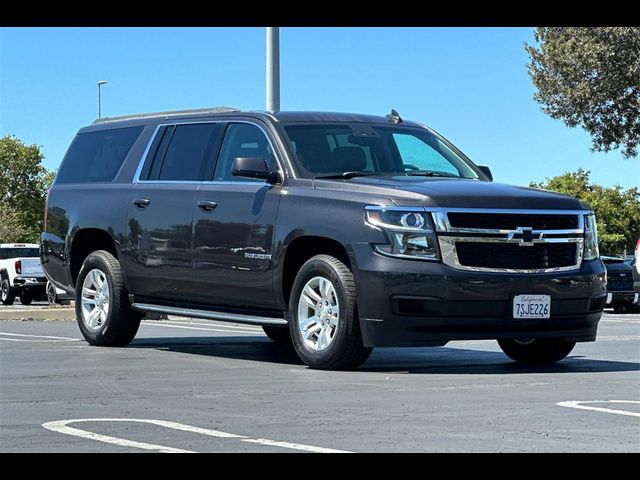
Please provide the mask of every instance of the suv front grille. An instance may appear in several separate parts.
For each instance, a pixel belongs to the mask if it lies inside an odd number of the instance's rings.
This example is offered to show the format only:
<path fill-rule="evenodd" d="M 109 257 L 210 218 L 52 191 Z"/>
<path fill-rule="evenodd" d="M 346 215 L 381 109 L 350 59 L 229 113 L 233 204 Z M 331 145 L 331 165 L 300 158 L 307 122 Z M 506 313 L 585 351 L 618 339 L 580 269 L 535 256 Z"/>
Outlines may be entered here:
<path fill-rule="evenodd" d="M 472 271 L 538 273 L 575 270 L 581 266 L 584 241 L 584 215 L 590 212 L 579 210 L 508 210 L 476 209 L 447 211 L 443 209 L 432 213 L 437 233 L 443 263 L 455 269 Z"/>
<path fill-rule="evenodd" d="M 532 246 L 522 246 L 512 243 L 494 243 L 468 242 L 456 242 L 456 248 L 459 261 L 461 265 L 473 267 L 508 269 L 540 269 L 568 267 L 576 263 L 577 243 L 558 243 L 536 244 Z"/>
<path fill-rule="evenodd" d="M 564 214 L 525 214 L 503 213 L 483 213 L 461 212 L 449 212 L 448 217 L 449 223 L 452 227 L 459 228 L 509 230 L 513 230 L 519 227 L 529 227 L 535 230 L 565 230 L 578 228 L 578 218 L 576 215 Z"/>

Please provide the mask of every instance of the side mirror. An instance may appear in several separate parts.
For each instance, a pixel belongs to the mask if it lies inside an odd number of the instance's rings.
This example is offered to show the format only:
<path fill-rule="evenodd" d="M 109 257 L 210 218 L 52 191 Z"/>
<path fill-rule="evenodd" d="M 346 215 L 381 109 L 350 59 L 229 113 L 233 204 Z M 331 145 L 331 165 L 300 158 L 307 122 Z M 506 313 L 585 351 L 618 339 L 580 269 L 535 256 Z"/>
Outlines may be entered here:
<path fill-rule="evenodd" d="M 265 159 L 258 157 L 236 157 L 233 161 L 231 173 L 234 176 L 263 179 L 273 183 L 279 179 L 278 172 L 270 170 Z"/>
<path fill-rule="evenodd" d="M 491 171 L 489 167 L 487 166 L 478 166 L 479 169 L 488 177 L 490 181 L 493 181 L 493 176 Z"/>

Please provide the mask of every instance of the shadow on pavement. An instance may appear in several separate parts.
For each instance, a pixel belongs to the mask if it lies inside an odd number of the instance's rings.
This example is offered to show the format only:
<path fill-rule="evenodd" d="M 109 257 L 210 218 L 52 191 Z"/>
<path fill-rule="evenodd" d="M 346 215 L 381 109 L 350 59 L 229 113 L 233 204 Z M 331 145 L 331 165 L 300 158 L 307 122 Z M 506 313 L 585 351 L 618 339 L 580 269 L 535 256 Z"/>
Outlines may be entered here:
<path fill-rule="evenodd" d="M 571 355 L 563 361 L 556 364 L 544 366 L 521 365 L 510 360 L 501 352 L 443 347 L 426 347 L 424 348 L 376 348 L 364 366 L 359 367 L 359 371 L 389 373 L 439 374 L 470 374 L 474 375 L 491 374 L 566 373 L 588 373 L 640 371 L 640 362 L 629 362 L 593 359 L 577 355 Z M 275 344 L 262 336 L 249 337 L 245 336 L 231 337 L 165 337 L 138 339 L 131 343 L 128 348 L 153 349 L 174 352 L 242 360 L 248 360 L 287 365 L 303 365 L 291 347 Z"/>

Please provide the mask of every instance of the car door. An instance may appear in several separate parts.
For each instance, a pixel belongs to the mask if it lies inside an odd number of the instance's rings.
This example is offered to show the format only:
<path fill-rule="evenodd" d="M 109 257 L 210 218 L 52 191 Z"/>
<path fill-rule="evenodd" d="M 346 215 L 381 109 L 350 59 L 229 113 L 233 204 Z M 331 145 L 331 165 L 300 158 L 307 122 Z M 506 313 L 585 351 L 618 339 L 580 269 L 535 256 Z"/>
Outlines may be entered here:
<path fill-rule="evenodd" d="M 190 123 L 177 125 L 167 125 L 159 127 L 148 154 L 135 180 L 128 209 L 127 228 L 127 270 L 130 290 L 137 296 L 176 302 L 191 300 L 193 269 L 191 246 L 193 230 L 193 213 L 198 185 L 204 180 L 211 168 L 217 136 L 220 127 L 220 123 Z"/>
<path fill-rule="evenodd" d="M 263 157 L 276 168 L 277 162 L 272 144 L 264 130 L 257 124 L 230 121 L 226 126 L 212 181 L 201 184 L 196 193 L 198 205 L 195 210 L 193 243 L 195 291 L 199 303 L 254 308 L 267 308 L 275 305 L 273 287 L 273 269 L 274 229 L 282 188 L 262 180 L 239 177 L 231 175 L 231 167 L 234 157 Z"/>

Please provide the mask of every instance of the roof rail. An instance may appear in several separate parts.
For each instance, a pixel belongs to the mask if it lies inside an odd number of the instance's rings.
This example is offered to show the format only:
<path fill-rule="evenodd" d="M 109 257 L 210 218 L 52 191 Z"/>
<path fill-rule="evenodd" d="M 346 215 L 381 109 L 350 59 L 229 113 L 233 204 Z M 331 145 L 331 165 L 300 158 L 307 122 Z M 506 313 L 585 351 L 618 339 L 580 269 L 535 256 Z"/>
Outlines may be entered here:
<path fill-rule="evenodd" d="M 194 114 L 223 113 L 237 112 L 241 110 L 231 107 L 215 107 L 211 108 L 192 109 L 168 111 L 151 113 L 133 114 L 120 116 L 99 118 L 95 120 L 92 124 L 108 123 L 109 122 L 127 120 L 140 119 L 156 117 L 164 117 Z"/>

